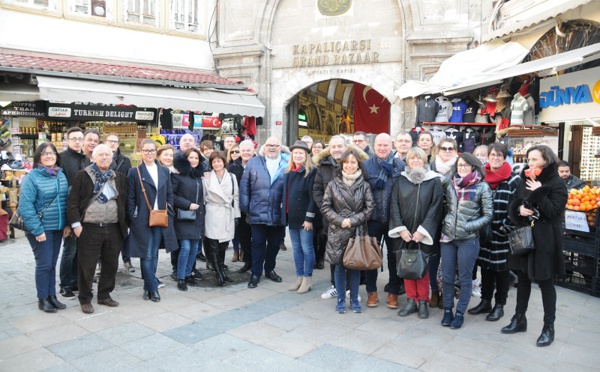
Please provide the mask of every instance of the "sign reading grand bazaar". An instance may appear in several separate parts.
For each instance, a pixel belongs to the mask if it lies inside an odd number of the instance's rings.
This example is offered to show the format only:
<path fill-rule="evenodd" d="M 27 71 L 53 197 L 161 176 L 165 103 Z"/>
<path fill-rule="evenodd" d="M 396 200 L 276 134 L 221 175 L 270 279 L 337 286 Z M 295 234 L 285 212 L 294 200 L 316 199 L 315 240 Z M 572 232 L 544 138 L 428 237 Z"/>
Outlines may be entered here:
<path fill-rule="evenodd" d="M 293 45 L 293 67 L 308 67 L 332 65 L 341 65 L 366 64 L 379 62 L 379 53 L 371 50 L 371 39 L 364 40 L 343 40 L 317 43 L 297 44 Z"/>

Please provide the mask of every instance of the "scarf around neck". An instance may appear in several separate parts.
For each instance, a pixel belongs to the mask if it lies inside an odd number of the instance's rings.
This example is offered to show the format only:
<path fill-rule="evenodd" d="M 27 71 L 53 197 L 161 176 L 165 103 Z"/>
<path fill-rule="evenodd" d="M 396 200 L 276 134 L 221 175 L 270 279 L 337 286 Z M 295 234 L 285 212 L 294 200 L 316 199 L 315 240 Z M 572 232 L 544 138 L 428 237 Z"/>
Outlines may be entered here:
<path fill-rule="evenodd" d="M 393 166 L 394 154 L 390 153 L 386 160 L 382 160 L 378 157 L 375 157 L 376 161 L 380 168 L 380 171 L 376 182 L 375 189 L 383 190 L 389 177 L 392 177 L 393 173 Z"/>
<path fill-rule="evenodd" d="M 458 173 L 454 175 L 453 180 L 454 187 L 456 191 L 459 202 L 465 200 L 474 200 L 476 195 L 476 186 L 483 178 L 480 172 L 475 171 L 470 173 L 463 178 L 458 175 Z"/>
<path fill-rule="evenodd" d="M 359 168 L 354 174 L 348 174 L 342 170 L 342 179 L 345 184 L 349 187 L 350 187 L 355 183 L 358 178 L 362 176 L 362 172 Z"/>
<path fill-rule="evenodd" d="M 446 175 L 450 172 L 455 163 L 458 156 L 455 156 L 449 160 L 445 162 L 442 159 L 439 155 L 435 158 L 435 163 L 436 171 L 441 174 L 445 176 Z"/>
<path fill-rule="evenodd" d="M 111 168 L 105 172 L 101 171 L 96 164 L 91 165 L 91 170 L 94 175 L 95 180 L 94 181 L 94 185 L 93 194 L 97 194 L 96 200 L 101 204 L 107 204 L 108 200 L 107 196 L 101 192 L 103 188 L 107 181 L 113 178 L 115 174 Z"/>
<path fill-rule="evenodd" d="M 490 186 L 493 191 L 499 186 L 499 184 L 511 177 L 512 169 L 508 162 L 504 162 L 498 171 L 492 171 L 491 168 L 490 163 L 485 164 L 484 168 L 486 172 L 485 176 L 485 180 Z"/>
<path fill-rule="evenodd" d="M 53 177 L 56 177 L 58 172 L 60 169 L 59 167 L 55 165 L 51 167 L 47 167 L 42 165 L 38 165 L 38 169 L 48 174 Z"/>
<path fill-rule="evenodd" d="M 291 171 L 294 172 L 301 173 L 304 169 L 304 165 L 298 165 L 294 163 L 292 165 Z"/>

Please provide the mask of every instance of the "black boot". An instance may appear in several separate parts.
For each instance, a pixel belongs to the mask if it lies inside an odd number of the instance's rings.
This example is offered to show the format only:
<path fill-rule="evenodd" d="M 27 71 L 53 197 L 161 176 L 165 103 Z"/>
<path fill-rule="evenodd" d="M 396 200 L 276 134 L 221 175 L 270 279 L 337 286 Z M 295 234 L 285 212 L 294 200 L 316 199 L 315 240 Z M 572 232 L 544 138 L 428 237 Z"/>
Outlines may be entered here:
<path fill-rule="evenodd" d="M 217 281 L 217 285 L 221 287 L 225 285 L 225 280 L 224 276 L 223 271 L 219 263 L 219 242 L 215 240 L 208 240 L 207 253 L 210 257 L 211 261 L 210 261 L 215 270 L 215 273 Z"/>
<path fill-rule="evenodd" d="M 177 284 L 177 288 L 182 291 L 187 291 L 188 289 L 187 285 L 184 279 L 178 279 Z"/>
<path fill-rule="evenodd" d="M 509 325 L 501 329 L 501 332 L 505 334 L 512 334 L 520 332 L 526 332 L 527 328 L 527 320 L 524 313 L 516 313 L 512 318 Z"/>
<path fill-rule="evenodd" d="M 220 247 L 219 254 L 219 268 L 223 276 L 224 281 L 229 282 L 233 282 L 233 280 L 227 275 L 226 271 L 228 267 L 224 263 L 225 258 L 225 254 L 227 247 L 227 246 L 223 244 L 224 246 L 225 247 Z"/>
<path fill-rule="evenodd" d="M 398 312 L 398 316 L 403 317 L 405 317 L 409 315 L 418 311 L 416 303 L 414 299 L 410 298 L 409 298 L 406 305 Z"/>
<path fill-rule="evenodd" d="M 554 340 L 555 332 L 553 323 L 549 323 L 551 324 L 544 324 L 541 335 L 538 337 L 536 345 L 539 347 L 543 347 L 551 345 Z"/>
<path fill-rule="evenodd" d="M 57 297 L 54 295 L 48 297 L 48 301 L 58 310 L 62 310 L 66 308 L 66 305 L 58 301 Z"/>
<path fill-rule="evenodd" d="M 38 308 L 48 313 L 55 313 L 57 312 L 57 308 L 52 305 L 48 299 L 38 299 Z"/>
<path fill-rule="evenodd" d="M 196 287 L 198 286 L 198 284 L 195 277 L 190 275 L 191 276 L 189 276 L 185 278 L 185 282 L 187 286 Z"/>
<path fill-rule="evenodd" d="M 250 270 L 252 265 L 251 264 L 250 262 L 244 262 L 244 263 L 243 267 L 238 270 L 238 273 L 244 273 Z"/>
<path fill-rule="evenodd" d="M 486 318 L 487 321 L 497 321 L 501 318 L 502 318 L 504 314 L 503 307 L 504 305 L 496 303 L 493 309 L 488 315 Z"/>
<path fill-rule="evenodd" d="M 477 315 L 483 313 L 490 313 L 492 310 L 491 301 L 483 299 L 482 299 L 480 303 L 475 307 L 468 310 L 467 312 L 472 315 Z"/>

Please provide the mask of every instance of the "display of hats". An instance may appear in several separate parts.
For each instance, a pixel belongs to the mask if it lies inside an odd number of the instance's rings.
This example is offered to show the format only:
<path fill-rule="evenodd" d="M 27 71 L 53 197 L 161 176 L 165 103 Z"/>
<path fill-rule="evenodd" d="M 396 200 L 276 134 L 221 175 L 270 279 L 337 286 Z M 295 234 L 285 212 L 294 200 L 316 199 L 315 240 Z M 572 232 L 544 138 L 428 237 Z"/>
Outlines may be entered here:
<path fill-rule="evenodd" d="M 496 102 L 497 100 L 495 96 L 494 98 L 494 95 L 490 93 L 491 94 L 489 94 L 485 97 L 483 99 L 484 101 L 491 102 Z"/>
<path fill-rule="evenodd" d="M 499 90 L 501 91 L 497 94 L 496 98 L 512 98 L 512 96 L 507 92 L 509 91 L 503 90 Z"/>

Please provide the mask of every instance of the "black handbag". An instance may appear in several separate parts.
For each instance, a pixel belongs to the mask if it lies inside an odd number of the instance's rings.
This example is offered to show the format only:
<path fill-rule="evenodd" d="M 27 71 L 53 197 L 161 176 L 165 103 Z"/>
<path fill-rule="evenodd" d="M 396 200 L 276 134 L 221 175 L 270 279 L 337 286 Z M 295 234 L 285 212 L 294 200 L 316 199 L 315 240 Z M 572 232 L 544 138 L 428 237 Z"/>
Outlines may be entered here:
<path fill-rule="evenodd" d="M 11 218 L 8 223 L 9 227 L 20 230 L 24 231 L 26 233 L 30 233 L 29 229 L 25 226 L 22 216 L 19 212 L 20 211 L 16 210 L 11 217 Z M 40 220 L 44 219 L 43 218 L 43 214 L 48 208 L 56 199 L 58 195 L 58 191 L 57 194 L 53 199 L 42 211 L 38 212 L 36 212 Z"/>
<path fill-rule="evenodd" d="M 535 245 L 531 224 L 526 226 L 520 227 L 512 230 L 507 233 L 508 240 L 510 248 L 512 255 L 524 255 L 535 250 Z"/>
<path fill-rule="evenodd" d="M 416 280 L 422 279 L 426 275 L 428 268 L 428 263 L 429 255 L 420 249 L 420 243 L 410 242 L 405 245 L 405 248 L 401 249 L 397 265 L 397 273 L 400 278 Z"/>
<path fill-rule="evenodd" d="M 195 210 L 177 209 L 177 220 L 180 221 L 195 221 L 197 217 L 197 211 Z M 198 180 L 196 178 L 197 188 L 195 204 L 198 204 L 199 184 Z"/>

